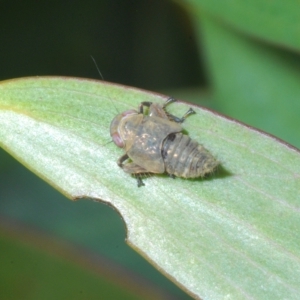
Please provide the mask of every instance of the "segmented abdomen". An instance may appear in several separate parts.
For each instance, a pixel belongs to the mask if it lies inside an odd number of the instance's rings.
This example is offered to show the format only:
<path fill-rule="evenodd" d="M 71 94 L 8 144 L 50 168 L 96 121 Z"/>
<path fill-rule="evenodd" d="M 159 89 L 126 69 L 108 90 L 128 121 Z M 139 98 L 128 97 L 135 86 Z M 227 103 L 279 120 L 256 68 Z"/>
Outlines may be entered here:
<path fill-rule="evenodd" d="M 165 163 L 166 173 L 180 177 L 189 178 L 202 177 L 206 174 L 213 172 L 217 166 L 218 162 L 204 147 L 193 140 L 188 136 L 181 133 L 174 134 L 170 134 L 166 139 L 163 144 L 162 151 L 162 155 Z"/>

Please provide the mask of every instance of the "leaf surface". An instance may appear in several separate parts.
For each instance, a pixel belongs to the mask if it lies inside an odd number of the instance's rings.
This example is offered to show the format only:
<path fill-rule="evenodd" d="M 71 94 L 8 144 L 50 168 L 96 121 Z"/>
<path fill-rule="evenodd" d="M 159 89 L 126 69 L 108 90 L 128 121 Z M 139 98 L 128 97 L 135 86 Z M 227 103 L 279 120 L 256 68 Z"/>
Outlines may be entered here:
<path fill-rule="evenodd" d="M 194 106 L 196 114 L 189 117 L 183 125 L 190 137 L 200 142 L 220 161 L 221 166 L 214 176 L 203 180 L 172 179 L 164 175 L 158 175 L 145 179 L 146 186 L 137 189 L 136 181 L 117 166 L 116 161 L 124 152 L 110 142 L 109 127 L 112 118 L 119 112 L 136 108 L 141 101 L 163 102 L 167 97 L 137 89 L 89 80 L 52 77 L 39 77 L 5 81 L 0 84 L 0 145 L 29 168 L 71 199 L 86 197 L 109 203 L 120 212 L 127 226 L 127 242 L 169 277 L 196 298 L 211 299 L 297 299 L 300 292 L 300 196 L 300 156 L 298 151 L 263 133 L 259 132 L 206 110 Z M 180 116 L 188 109 L 187 104 L 179 102 L 169 106 L 171 113 Z"/>

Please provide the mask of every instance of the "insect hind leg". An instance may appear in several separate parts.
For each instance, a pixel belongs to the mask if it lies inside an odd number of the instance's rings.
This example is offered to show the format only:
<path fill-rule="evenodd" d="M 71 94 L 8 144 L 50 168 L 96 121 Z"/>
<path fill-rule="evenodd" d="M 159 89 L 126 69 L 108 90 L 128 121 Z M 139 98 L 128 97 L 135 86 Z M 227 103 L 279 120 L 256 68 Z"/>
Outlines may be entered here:
<path fill-rule="evenodd" d="M 177 123 L 183 123 L 186 118 L 190 115 L 195 113 L 195 111 L 191 108 L 180 118 L 171 114 L 166 111 L 166 106 L 171 103 L 173 103 L 177 101 L 175 98 L 171 97 L 169 98 L 168 98 L 163 106 L 164 111 L 165 110 L 168 117 L 170 121 L 173 121 Z"/>

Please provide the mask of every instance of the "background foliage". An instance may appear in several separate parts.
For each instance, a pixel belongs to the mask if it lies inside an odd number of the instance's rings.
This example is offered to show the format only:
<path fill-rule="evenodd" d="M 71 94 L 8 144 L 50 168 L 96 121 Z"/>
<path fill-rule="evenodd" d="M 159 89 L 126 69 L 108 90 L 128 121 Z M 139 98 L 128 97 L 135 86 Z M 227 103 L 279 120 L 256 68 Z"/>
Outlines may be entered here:
<path fill-rule="evenodd" d="M 197 101 L 204 99 L 202 104 L 276 135 L 299 148 L 299 66 L 297 21 L 293 16 L 298 6 L 277 1 L 271 5 L 258 1 L 247 5 L 240 0 L 221 6 L 213 1 L 184 1 L 177 4 L 165 1 L 128 1 L 90 1 L 56 2 L 47 5 L 33 1 L 14 3 L 5 1 L 0 4 L 1 79 L 39 75 L 58 75 L 97 78 L 97 73 L 90 58 L 90 53 L 95 57 L 106 80 L 153 90 L 167 91 L 174 96 L 186 100 Z M 0 217 L 10 222 L 2 222 L 5 228 L 13 219 L 40 230 L 47 234 L 86 247 L 125 268 L 131 270 L 167 291 L 172 298 L 189 299 L 186 295 L 161 275 L 124 243 L 125 233 L 123 224 L 119 217 L 111 208 L 88 201 L 70 202 L 17 163 L 2 151 L 0 159 Z M 207 97 L 207 90 L 212 92 Z"/>

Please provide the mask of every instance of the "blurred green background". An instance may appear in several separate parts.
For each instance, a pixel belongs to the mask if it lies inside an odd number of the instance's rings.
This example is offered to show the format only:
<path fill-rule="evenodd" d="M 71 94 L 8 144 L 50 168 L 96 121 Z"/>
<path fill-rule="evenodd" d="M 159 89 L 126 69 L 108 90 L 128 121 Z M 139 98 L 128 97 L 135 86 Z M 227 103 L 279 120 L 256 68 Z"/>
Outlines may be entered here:
<path fill-rule="evenodd" d="M 221 3 L 214 1 L 179 1 L 175 2 L 158 0 L 78 1 L 0 1 L 0 80 L 26 76 L 51 75 L 100 78 L 90 56 L 94 55 L 105 80 L 165 93 L 184 100 L 196 102 L 275 135 L 295 146 L 300 148 L 300 101 L 300 70 L 299 47 L 300 21 L 293 15 L 300 7 L 296 1 L 286 4 L 276 1 L 271 4 L 263 1 L 248 4 L 241 0 Z M 0 248 L 3 268 L 0 274 L 0 299 L 19 299 L 11 285 L 23 290 L 22 299 L 46 299 L 43 292 L 51 299 L 64 299 L 67 294 L 59 294 L 54 287 L 60 282 L 61 291 L 67 286 L 77 292 L 75 299 L 106 299 L 111 291 L 119 291 L 120 298 L 125 299 L 125 289 L 130 294 L 127 299 L 145 299 L 145 291 L 149 291 L 149 299 L 191 299 L 187 295 L 162 275 L 123 242 L 126 236 L 125 227 L 119 215 L 111 208 L 101 204 L 85 200 L 71 202 L 27 170 L 1 150 L 0 156 Z M 79 266 L 80 255 L 94 262 L 81 265 L 89 273 L 85 277 L 73 279 L 63 271 L 64 267 L 60 265 L 51 273 L 52 268 L 60 257 L 63 262 L 67 256 L 60 253 L 73 253 L 78 248 L 87 251 L 77 255 L 68 268 L 68 274 L 74 274 L 74 268 Z M 46 236 L 55 244 L 68 243 L 67 250 L 54 252 L 49 241 L 46 247 L 40 247 Z M 108 284 L 100 285 L 101 278 L 108 272 Z M 32 268 L 24 263 L 29 261 L 40 268 Z M 40 280 L 45 272 L 49 276 L 44 280 Z M 32 278 L 29 285 L 23 278 Z M 93 265 L 98 267 L 97 272 L 91 270 Z M 64 279 L 69 276 L 70 280 L 64 284 Z M 50 255 L 52 259 L 45 259 L 44 255 Z"/>

